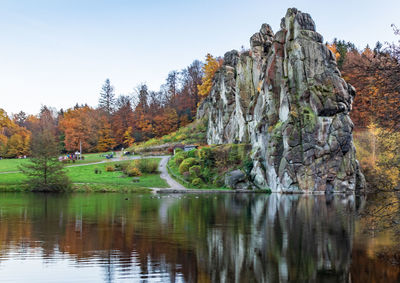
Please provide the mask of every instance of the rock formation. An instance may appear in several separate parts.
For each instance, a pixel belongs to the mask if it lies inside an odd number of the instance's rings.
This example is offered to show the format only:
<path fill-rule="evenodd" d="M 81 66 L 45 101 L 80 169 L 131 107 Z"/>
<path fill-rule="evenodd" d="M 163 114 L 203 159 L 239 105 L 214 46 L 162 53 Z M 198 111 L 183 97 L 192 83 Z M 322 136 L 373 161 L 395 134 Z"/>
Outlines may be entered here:
<path fill-rule="evenodd" d="M 235 50 L 225 53 L 223 65 L 215 75 L 211 92 L 198 109 L 198 119 L 208 117 L 207 143 L 211 144 L 248 143 L 252 145 L 251 157 L 254 163 L 249 177 L 257 188 L 268 188 L 277 192 L 343 192 L 354 191 L 364 186 L 364 179 L 359 168 L 352 137 L 353 124 L 349 115 L 355 94 L 355 89 L 342 78 L 333 53 L 324 45 L 322 36 L 316 32 L 315 25 L 310 15 L 291 8 L 281 22 L 281 28 L 275 35 L 269 25 L 263 24 L 259 32 L 250 38 L 251 51 L 239 53 Z"/>

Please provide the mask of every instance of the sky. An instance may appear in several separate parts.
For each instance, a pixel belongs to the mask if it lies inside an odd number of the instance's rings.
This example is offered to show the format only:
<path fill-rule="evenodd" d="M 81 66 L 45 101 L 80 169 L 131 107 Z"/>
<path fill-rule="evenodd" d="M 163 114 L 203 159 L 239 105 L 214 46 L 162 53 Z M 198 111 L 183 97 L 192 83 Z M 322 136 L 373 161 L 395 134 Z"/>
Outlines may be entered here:
<path fill-rule="evenodd" d="M 369 45 L 374 46 L 377 41 L 392 42 L 399 40 L 394 34 L 390 24 L 400 25 L 398 14 L 400 7 L 400 0 L 361 1 L 347 0 L 324 1 L 246 0 L 139 0 L 0 0 L 0 106 L 9 114 L 24 111 L 30 114 L 38 113 L 42 105 L 65 109 L 73 106 L 77 103 L 97 106 L 101 87 L 106 78 L 110 79 L 116 94 L 131 94 L 134 88 L 141 83 L 147 83 L 150 89 L 158 90 L 170 71 L 183 69 L 196 59 L 203 60 L 207 52 L 219 57 L 231 49 L 241 50 L 241 46 L 249 47 L 249 37 L 259 30 L 262 23 L 269 23 L 275 32 L 279 29 L 280 20 L 286 13 L 287 8 L 295 7 L 312 15 L 318 31 L 324 36 L 324 41 L 331 41 L 336 38 L 352 41 L 359 49 Z"/>

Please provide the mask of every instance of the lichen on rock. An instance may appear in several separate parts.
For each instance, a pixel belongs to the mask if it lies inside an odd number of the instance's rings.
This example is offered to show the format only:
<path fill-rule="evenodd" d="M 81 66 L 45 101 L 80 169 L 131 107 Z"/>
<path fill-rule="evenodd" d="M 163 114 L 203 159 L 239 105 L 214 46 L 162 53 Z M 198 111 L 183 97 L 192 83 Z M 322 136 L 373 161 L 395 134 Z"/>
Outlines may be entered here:
<path fill-rule="evenodd" d="M 275 35 L 270 26 L 264 23 L 259 31 L 250 38 L 251 50 L 241 54 L 235 50 L 225 53 L 223 65 L 215 75 L 210 95 L 201 104 L 198 111 L 198 118 L 208 117 L 207 143 L 211 144 L 248 143 L 252 146 L 253 169 L 250 173 L 250 178 L 254 185 L 263 189 L 268 188 L 276 192 L 352 192 L 364 186 L 364 180 L 355 156 L 355 149 L 352 136 L 353 124 L 349 115 L 355 94 L 355 89 L 343 79 L 337 67 L 335 56 L 323 43 L 323 37 L 316 31 L 315 24 L 310 15 L 291 8 L 281 22 L 281 29 Z"/>

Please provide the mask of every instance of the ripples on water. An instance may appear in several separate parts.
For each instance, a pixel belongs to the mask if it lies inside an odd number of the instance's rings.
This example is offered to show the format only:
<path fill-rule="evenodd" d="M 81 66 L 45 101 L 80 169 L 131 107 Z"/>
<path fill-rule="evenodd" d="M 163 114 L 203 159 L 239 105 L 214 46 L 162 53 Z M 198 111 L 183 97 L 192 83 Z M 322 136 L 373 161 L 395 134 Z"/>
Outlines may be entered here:
<path fill-rule="evenodd" d="M 340 196 L 335 197 L 288 195 L 252 195 L 248 194 L 228 195 L 182 195 L 165 196 L 106 194 L 46 195 L 24 194 L 0 194 L 0 282 L 236 282 L 365 282 L 370 279 L 376 282 L 400 282 L 400 268 L 380 262 L 370 250 L 371 238 L 361 233 L 361 222 L 356 216 L 363 205 L 363 199 Z M 384 244 L 391 245 L 390 241 Z"/>

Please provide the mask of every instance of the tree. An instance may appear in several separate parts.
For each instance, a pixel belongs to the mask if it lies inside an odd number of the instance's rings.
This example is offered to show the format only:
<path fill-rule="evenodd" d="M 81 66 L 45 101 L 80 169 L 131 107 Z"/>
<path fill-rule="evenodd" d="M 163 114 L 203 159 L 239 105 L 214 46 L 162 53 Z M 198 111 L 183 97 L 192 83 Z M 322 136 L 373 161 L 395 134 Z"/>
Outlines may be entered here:
<path fill-rule="evenodd" d="M 29 150 L 30 144 L 30 133 L 25 130 L 22 130 L 17 133 L 13 134 L 8 140 L 7 145 L 7 157 L 12 158 L 24 156 L 29 155 L 30 149 Z"/>
<path fill-rule="evenodd" d="M 65 190 L 69 188 L 70 182 L 64 170 L 62 164 L 58 159 L 59 152 L 58 144 L 52 131 L 52 129 L 41 129 L 33 135 L 31 147 L 32 154 L 30 159 L 30 163 L 20 166 L 20 170 L 28 177 L 26 184 L 33 191 L 43 191 L 41 192 L 60 191 Z"/>
<path fill-rule="evenodd" d="M 25 112 L 24 111 L 20 111 L 19 113 L 13 115 L 13 119 L 14 123 L 15 123 L 21 127 L 24 127 L 25 126 L 25 122 L 27 118 L 27 116 Z"/>
<path fill-rule="evenodd" d="M 112 130 L 116 143 L 120 145 L 124 144 L 125 133 L 131 125 L 133 120 L 133 113 L 131 105 L 131 101 L 129 97 L 125 96 L 120 96 L 117 101 L 118 109 L 114 113 L 112 120 Z"/>
<path fill-rule="evenodd" d="M 210 92 L 212 87 L 212 81 L 216 71 L 221 67 L 222 61 L 220 60 L 215 59 L 212 55 L 208 53 L 206 56 L 206 64 L 203 65 L 203 71 L 204 75 L 203 75 L 201 84 L 198 85 L 199 95 L 203 98 L 204 98 L 209 95 Z"/>
<path fill-rule="evenodd" d="M 109 116 L 110 117 L 114 110 L 115 104 L 115 98 L 113 85 L 112 87 L 110 81 L 107 77 L 104 84 L 103 84 L 101 92 L 100 91 L 99 107 L 105 111 Z"/>
<path fill-rule="evenodd" d="M 123 139 L 123 145 L 126 147 L 130 147 L 135 141 L 136 140 L 132 137 L 133 131 L 132 127 L 128 127 L 128 129 L 124 132 Z"/>
<path fill-rule="evenodd" d="M 114 140 L 111 135 L 111 128 L 110 124 L 105 121 L 103 121 L 103 126 L 100 130 L 99 133 L 99 137 L 97 145 L 97 150 L 100 152 L 105 152 L 113 149 L 116 145 L 115 141 Z"/>

